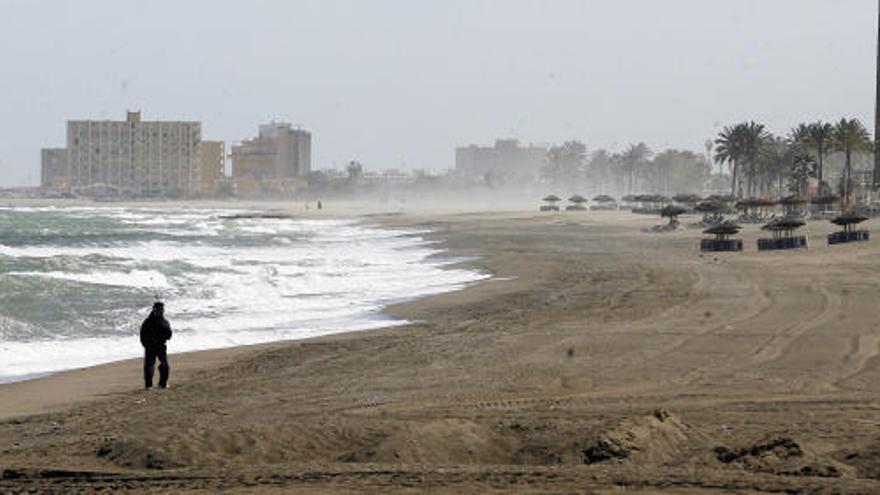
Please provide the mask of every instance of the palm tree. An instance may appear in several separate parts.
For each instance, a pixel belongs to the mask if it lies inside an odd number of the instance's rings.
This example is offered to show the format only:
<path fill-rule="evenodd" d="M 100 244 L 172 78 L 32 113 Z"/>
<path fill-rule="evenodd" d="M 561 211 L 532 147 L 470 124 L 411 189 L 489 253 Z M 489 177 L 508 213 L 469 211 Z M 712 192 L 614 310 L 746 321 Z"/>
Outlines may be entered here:
<path fill-rule="evenodd" d="M 811 155 L 802 151 L 799 147 L 794 147 L 790 165 L 790 185 L 793 186 L 792 191 L 799 196 L 805 196 L 809 188 L 809 178 L 815 177 L 816 167 L 816 163 Z"/>
<path fill-rule="evenodd" d="M 792 177 L 791 178 L 791 183 L 796 184 L 798 188 L 795 192 L 799 195 L 806 194 L 806 192 L 801 190 L 801 186 L 806 186 L 801 181 L 807 181 L 816 174 L 812 172 L 806 173 L 806 162 L 805 157 L 810 157 L 810 152 L 812 148 L 810 142 L 810 126 L 804 123 L 800 123 L 788 133 L 788 140 L 795 158 L 791 164 Z M 814 169 L 815 165 L 810 165 L 809 168 Z"/>
<path fill-rule="evenodd" d="M 788 138 L 791 144 L 798 147 L 800 151 L 807 152 L 809 147 L 809 138 L 810 128 L 807 124 L 801 123 L 790 131 Z"/>
<path fill-rule="evenodd" d="M 623 172 L 627 174 L 628 186 L 628 193 L 632 193 L 637 186 L 639 176 L 652 154 L 650 149 L 645 143 L 639 143 L 634 145 L 631 144 L 626 151 L 622 154 L 621 159 Z"/>
<path fill-rule="evenodd" d="M 808 126 L 808 130 L 807 142 L 815 153 L 817 161 L 817 178 L 818 182 L 817 191 L 817 195 L 821 196 L 825 194 L 823 187 L 824 157 L 830 152 L 834 142 L 834 127 L 830 124 L 819 121 Z"/>
<path fill-rule="evenodd" d="M 758 162 L 762 149 L 769 138 L 769 133 L 765 130 L 765 126 L 752 121 L 740 125 L 742 129 L 743 158 L 747 166 L 747 186 L 749 196 L 753 196 Z"/>
<path fill-rule="evenodd" d="M 713 159 L 712 152 L 714 148 L 714 143 L 712 139 L 707 139 L 704 143 L 704 147 L 706 151 L 706 161 L 710 167 L 710 175 L 714 173 L 714 164 Z"/>
<path fill-rule="evenodd" d="M 725 126 L 719 133 L 718 137 L 715 141 L 715 159 L 719 164 L 730 163 L 732 176 L 731 181 L 731 196 L 738 197 L 737 192 L 738 164 L 742 159 L 744 154 L 741 136 L 741 131 L 739 126 Z"/>
<path fill-rule="evenodd" d="M 603 149 L 598 149 L 592 153 L 586 165 L 586 175 L 592 188 L 598 192 L 605 192 L 610 190 L 615 186 L 614 182 L 615 178 L 615 162 L 611 154 L 607 151 Z"/>
<path fill-rule="evenodd" d="M 550 180 L 555 185 L 567 185 L 575 188 L 584 172 L 584 165 L 586 158 L 586 146 L 579 141 L 567 141 L 563 145 L 551 147 L 548 152 L 548 162 L 544 171 Z"/>
<path fill-rule="evenodd" d="M 760 161 L 765 183 L 772 187 L 775 181 L 776 189 L 775 195 L 780 199 L 783 195 L 783 181 L 787 173 L 791 169 L 794 152 L 794 148 L 787 140 L 777 136 L 769 136 L 762 150 Z"/>
<path fill-rule="evenodd" d="M 833 136 L 836 149 L 843 152 L 845 157 L 845 164 L 843 182 L 843 196 L 842 200 L 845 207 L 849 205 L 850 200 L 851 186 L 851 160 L 853 152 L 866 151 L 871 150 L 871 143 L 868 132 L 858 119 L 848 119 L 843 118 L 835 125 Z"/>
<path fill-rule="evenodd" d="M 749 195 L 753 194 L 756 173 L 761 150 L 769 136 L 763 124 L 759 124 L 753 121 L 749 121 L 730 127 L 723 128 L 715 142 L 716 146 L 716 160 L 722 163 L 729 161 L 732 165 L 732 195 L 737 196 L 737 176 L 740 163 L 746 165 L 747 191 Z"/>

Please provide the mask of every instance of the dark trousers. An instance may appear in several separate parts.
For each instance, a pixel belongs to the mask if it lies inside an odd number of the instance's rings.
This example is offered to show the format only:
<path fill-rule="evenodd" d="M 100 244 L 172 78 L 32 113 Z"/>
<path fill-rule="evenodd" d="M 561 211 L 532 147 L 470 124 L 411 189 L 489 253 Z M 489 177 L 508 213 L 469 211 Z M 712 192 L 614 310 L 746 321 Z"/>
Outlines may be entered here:
<path fill-rule="evenodd" d="M 159 359 L 159 388 L 166 388 L 169 376 L 170 368 L 167 357 L 166 347 L 164 345 L 157 348 L 145 348 L 144 373 L 145 388 L 151 388 L 153 383 L 154 368 L 156 359 Z"/>

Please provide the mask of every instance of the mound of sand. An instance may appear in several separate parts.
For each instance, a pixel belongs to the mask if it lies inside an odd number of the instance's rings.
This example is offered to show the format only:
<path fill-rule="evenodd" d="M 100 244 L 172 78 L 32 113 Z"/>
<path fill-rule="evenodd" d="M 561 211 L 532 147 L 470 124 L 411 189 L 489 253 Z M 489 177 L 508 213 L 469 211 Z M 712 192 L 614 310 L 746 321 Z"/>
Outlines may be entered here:
<path fill-rule="evenodd" d="M 595 441 L 582 451 L 584 464 L 590 464 L 614 460 L 634 459 L 640 462 L 661 463 L 679 457 L 684 445 L 688 443 L 692 433 L 689 426 L 682 422 L 680 418 L 660 408 L 649 415 L 625 419 L 616 426 L 599 434 Z"/>
<path fill-rule="evenodd" d="M 485 463 L 500 464 L 511 463 L 513 456 L 519 448 L 519 440 L 514 436 L 502 433 L 488 426 L 461 419 L 440 419 L 424 422 L 407 422 L 377 442 L 364 448 L 341 456 L 339 460 L 347 462 L 457 464 L 465 463 Z"/>
<path fill-rule="evenodd" d="M 715 458 L 723 464 L 734 465 L 749 471 L 768 473 L 778 475 L 797 476 L 839 477 L 850 473 L 851 468 L 824 456 L 811 452 L 790 438 L 782 436 L 768 437 L 748 445 L 732 448 L 721 446 L 714 448 Z"/>
<path fill-rule="evenodd" d="M 847 448 L 840 451 L 836 457 L 843 462 L 853 467 L 856 471 L 858 476 L 862 478 L 880 479 L 880 436 L 865 444 Z M 861 442 L 856 443 L 861 444 Z"/>
<path fill-rule="evenodd" d="M 164 469 L 173 467 L 173 464 L 163 452 L 130 439 L 113 438 L 109 438 L 104 440 L 98 449 L 96 455 L 100 458 L 105 459 L 119 466 L 132 468 L 151 469 Z"/>

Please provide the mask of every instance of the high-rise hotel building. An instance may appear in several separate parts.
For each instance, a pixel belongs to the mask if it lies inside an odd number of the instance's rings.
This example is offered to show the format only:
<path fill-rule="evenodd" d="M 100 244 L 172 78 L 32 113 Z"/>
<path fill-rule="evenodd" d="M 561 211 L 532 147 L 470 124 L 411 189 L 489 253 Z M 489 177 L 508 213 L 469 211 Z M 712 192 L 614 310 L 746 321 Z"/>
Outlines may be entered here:
<path fill-rule="evenodd" d="M 235 145 L 231 148 L 232 173 L 237 193 L 243 196 L 256 195 L 269 192 L 289 192 L 305 185 L 305 178 L 311 170 L 311 133 L 305 130 L 293 128 L 290 123 L 274 123 L 260 125 L 258 136 Z"/>
<path fill-rule="evenodd" d="M 140 112 L 128 112 L 126 121 L 73 120 L 67 122 L 67 188 L 74 192 L 87 191 L 91 189 L 109 190 L 125 196 L 196 196 L 205 192 L 201 175 L 204 169 L 201 159 L 201 123 L 180 121 L 142 121 Z"/>

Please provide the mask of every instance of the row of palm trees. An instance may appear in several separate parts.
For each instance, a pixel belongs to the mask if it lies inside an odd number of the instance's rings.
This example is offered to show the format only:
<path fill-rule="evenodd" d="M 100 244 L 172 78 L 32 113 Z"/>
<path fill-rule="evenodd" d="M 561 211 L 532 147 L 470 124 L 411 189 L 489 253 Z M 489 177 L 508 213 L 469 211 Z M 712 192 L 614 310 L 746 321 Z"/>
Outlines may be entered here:
<path fill-rule="evenodd" d="M 737 197 L 767 194 L 775 186 L 777 195 L 782 195 L 784 180 L 788 179 L 792 191 L 800 195 L 807 195 L 810 178 L 816 177 L 818 184 L 817 195 L 822 196 L 832 194 L 825 182 L 825 159 L 831 152 L 842 152 L 845 160 L 842 184 L 842 196 L 846 202 L 852 192 L 852 160 L 855 153 L 872 151 L 873 145 L 867 130 L 859 120 L 842 118 L 839 122 L 832 124 L 820 121 L 796 126 L 784 137 L 776 136 L 766 130 L 765 125 L 751 121 L 724 127 L 715 140 L 715 161 L 722 163 L 729 163 L 731 168 L 731 195 Z M 745 192 L 741 187 L 745 176 Z"/>

